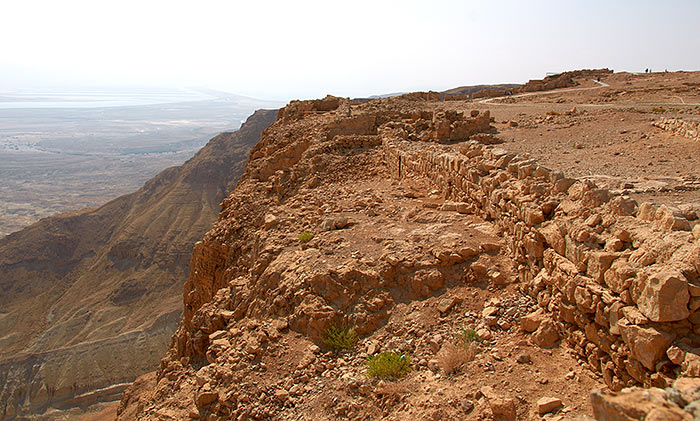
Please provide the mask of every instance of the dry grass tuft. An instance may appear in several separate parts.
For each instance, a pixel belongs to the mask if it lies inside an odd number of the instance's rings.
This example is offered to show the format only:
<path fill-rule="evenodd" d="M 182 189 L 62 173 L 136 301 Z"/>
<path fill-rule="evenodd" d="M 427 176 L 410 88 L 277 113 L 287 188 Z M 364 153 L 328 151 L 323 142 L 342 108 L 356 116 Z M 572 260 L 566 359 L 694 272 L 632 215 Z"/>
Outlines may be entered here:
<path fill-rule="evenodd" d="M 447 375 L 460 371 L 463 365 L 474 360 L 476 353 L 476 346 L 472 343 L 461 343 L 456 345 L 451 343 L 445 343 L 437 354 L 438 365 Z"/>

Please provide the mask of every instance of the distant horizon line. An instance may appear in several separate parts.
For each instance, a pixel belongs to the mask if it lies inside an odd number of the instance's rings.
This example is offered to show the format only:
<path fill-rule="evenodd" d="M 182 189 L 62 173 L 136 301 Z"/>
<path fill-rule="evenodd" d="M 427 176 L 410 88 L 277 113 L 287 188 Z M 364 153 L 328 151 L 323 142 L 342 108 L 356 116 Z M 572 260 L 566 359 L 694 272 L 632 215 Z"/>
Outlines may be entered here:
<path fill-rule="evenodd" d="M 13 87 L 0 87 L 0 103 L 12 101 L 2 101 L 3 96 L 36 94 L 34 95 L 108 93 L 115 96 L 122 94 L 126 97 L 129 93 L 120 92 L 125 90 L 143 95 L 152 94 L 183 93 L 187 92 L 210 96 L 211 99 L 234 96 L 240 98 L 268 102 L 276 102 L 284 104 L 296 99 L 302 100 L 320 98 L 326 95 L 354 98 L 378 98 L 403 94 L 411 92 L 426 91 L 442 92 L 460 87 L 483 86 L 508 84 L 513 85 L 522 85 L 528 82 L 504 82 L 469 82 L 443 89 L 439 88 L 407 89 L 394 90 L 388 93 L 369 93 L 365 95 L 355 95 L 349 96 L 333 93 L 329 91 L 325 94 L 291 95 L 283 99 L 263 95 L 239 93 L 232 89 L 217 87 L 182 85 L 178 86 L 174 85 L 164 86 L 155 84 L 151 85 L 140 83 L 129 84 L 125 83 L 120 83 L 112 85 L 92 83 L 83 85 L 72 83 L 61 85 L 54 84 L 26 86 L 17 88 Z M 646 74 L 645 69 L 638 71 L 624 70 L 616 71 L 612 69 L 614 73 Z M 556 72 L 546 72 L 542 77 L 559 74 L 571 71 L 585 70 L 583 68 Z M 692 73 L 700 70 L 673 70 L 668 73 Z M 664 73 L 666 69 L 650 72 L 653 73 Z"/>

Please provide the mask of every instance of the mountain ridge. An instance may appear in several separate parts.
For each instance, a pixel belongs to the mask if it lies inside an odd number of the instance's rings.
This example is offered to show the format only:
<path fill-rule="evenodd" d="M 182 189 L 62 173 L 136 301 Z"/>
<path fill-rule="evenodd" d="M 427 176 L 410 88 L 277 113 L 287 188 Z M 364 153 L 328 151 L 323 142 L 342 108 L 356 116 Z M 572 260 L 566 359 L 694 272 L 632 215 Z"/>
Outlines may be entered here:
<path fill-rule="evenodd" d="M 182 305 L 181 290 L 175 286 L 186 276 L 193 245 L 211 225 L 219 210 L 220 201 L 238 180 L 251 147 L 258 141 L 260 134 L 276 116 L 276 110 L 259 110 L 254 113 L 238 131 L 219 134 L 182 166 L 166 168 L 137 191 L 112 200 L 98 208 L 83 210 L 46 218 L 24 229 L 0 239 L 0 305 L 4 312 L 0 319 L 0 398 L 5 405 L 0 411 L 5 416 L 42 411 L 52 405 L 65 405 L 74 396 L 134 378 L 157 360 L 156 356 L 165 349 L 179 317 Z M 100 369 L 73 376 L 60 366 L 80 363 L 76 353 L 117 355 L 134 349 L 140 350 L 124 368 L 114 361 L 103 362 Z M 153 329 L 152 334 L 143 336 L 145 332 Z M 22 364 L 35 358 L 33 364 Z M 146 357 L 135 357 L 142 352 Z"/>

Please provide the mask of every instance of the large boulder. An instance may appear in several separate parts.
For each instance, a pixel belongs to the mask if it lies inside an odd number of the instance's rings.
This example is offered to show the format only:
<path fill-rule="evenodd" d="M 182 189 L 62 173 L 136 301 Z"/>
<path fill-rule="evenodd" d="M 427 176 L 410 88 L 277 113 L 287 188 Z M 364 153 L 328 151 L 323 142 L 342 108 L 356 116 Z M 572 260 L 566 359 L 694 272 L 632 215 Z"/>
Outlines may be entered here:
<path fill-rule="evenodd" d="M 674 270 L 669 270 L 656 273 L 646 279 L 642 287 L 640 296 L 637 303 L 641 312 L 651 320 L 657 322 L 668 322 L 686 319 L 690 313 L 688 307 L 690 296 L 688 288 L 688 282 L 682 274 Z"/>

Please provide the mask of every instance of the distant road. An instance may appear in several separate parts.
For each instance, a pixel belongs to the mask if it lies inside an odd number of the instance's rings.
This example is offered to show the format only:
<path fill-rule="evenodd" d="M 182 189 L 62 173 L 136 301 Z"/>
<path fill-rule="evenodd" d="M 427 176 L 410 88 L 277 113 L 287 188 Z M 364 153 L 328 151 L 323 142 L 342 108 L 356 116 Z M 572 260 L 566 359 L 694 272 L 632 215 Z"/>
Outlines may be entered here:
<path fill-rule="evenodd" d="M 539 91 L 513 95 L 490 98 L 483 100 L 479 101 L 479 103 L 485 104 L 497 99 L 511 98 L 528 97 L 526 96 L 543 95 L 557 93 L 576 91 L 590 90 L 597 89 L 604 87 L 608 87 L 611 86 L 605 83 L 592 79 L 590 80 L 600 85 L 599 86 L 576 88 L 572 88 L 558 89 L 547 91 Z M 498 104 L 501 105 L 513 105 L 511 104 Z"/>

